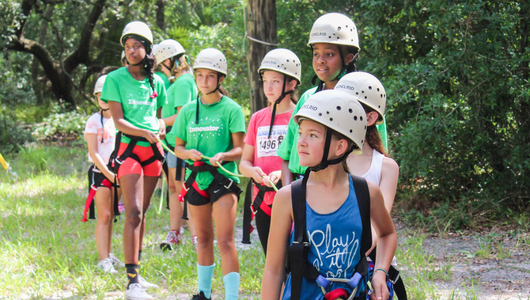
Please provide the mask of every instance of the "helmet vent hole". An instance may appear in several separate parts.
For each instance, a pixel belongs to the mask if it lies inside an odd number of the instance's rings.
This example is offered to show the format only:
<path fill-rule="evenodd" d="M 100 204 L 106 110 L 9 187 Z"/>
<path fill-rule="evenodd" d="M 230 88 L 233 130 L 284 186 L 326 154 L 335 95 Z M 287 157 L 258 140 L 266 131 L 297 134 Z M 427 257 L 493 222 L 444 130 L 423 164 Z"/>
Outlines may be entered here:
<path fill-rule="evenodd" d="M 352 131 L 354 130 L 350 129 L 350 133 L 354 132 Z"/>
<path fill-rule="evenodd" d="M 367 99 L 367 96 L 366 96 L 363 98 Z"/>
<path fill-rule="evenodd" d="M 338 35 L 337 38 L 338 39 L 339 39 Z"/>
<path fill-rule="evenodd" d="M 349 112 L 349 113 L 353 113 L 353 111 L 350 107 Z"/>
<path fill-rule="evenodd" d="M 359 92 L 356 92 L 356 95 L 359 95 Z"/>
<path fill-rule="evenodd" d="M 338 106 L 336 107 L 339 112 L 341 109 L 341 108 L 342 107 Z"/>
<path fill-rule="evenodd" d="M 287 59 L 286 62 L 289 62 L 289 59 Z"/>
<path fill-rule="evenodd" d="M 337 31 L 340 31 L 341 29 L 340 25 L 339 27 L 338 25 Z"/>
<path fill-rule="evenodd" d="M 381 107 L 379 104 L 378 106 L 379 110 Z"/>
<path fill-rule="evenodd" d="M 364 129 L 366 130 L 367 128 L 366 124 Z"/>
<path fill-rule="evenodd" d="M 330 121 L 333 121 L 333 118 L 330 118 Z"/>
<path fill-rule="evenodd" d="M 364 140 L 361 140 L 361 143 L 364 143 Z"/>
<path fill-rule="evenodd" d="M 379 90 L 381 89 L 377 88 L 377 92 L 381 91 Z"/>
<path fill-rule="evenodd" d="M 319 113 L 319 116 L 322 116 L 322 113 Z"/>
<path fill-rule="evenodd" d="M 354 121 L 357 121 L 357 116 L 354 116 L 353 120 L 354 118 Z"/>
<path fill-rule="evenodd" d="M 331 36 L 329 36 L 329 39 L 331 39 Z"/>
<path fill-rule="evenodd" d="M 383 94 L 381 94 L 381 98 L 383 98 Z"/>
<path fill-rule="evenodd" d="M 361 115 L 360 117 L 360 121 L 363 121 L 363 117 Z"/>
<path fill-rule="evenodd" d="M 327 114 L 329 114 L 329 111 L 326 111 Z"/>
<path fill-rule="evenodd" d="M 370 89 L 368 90 L 372 90 L 372 86 L 367 87 Z"/>
<path fill-rule="evenodd" d="M 362 90 L 361 93 L 364 93 L 364 90 Z"/>

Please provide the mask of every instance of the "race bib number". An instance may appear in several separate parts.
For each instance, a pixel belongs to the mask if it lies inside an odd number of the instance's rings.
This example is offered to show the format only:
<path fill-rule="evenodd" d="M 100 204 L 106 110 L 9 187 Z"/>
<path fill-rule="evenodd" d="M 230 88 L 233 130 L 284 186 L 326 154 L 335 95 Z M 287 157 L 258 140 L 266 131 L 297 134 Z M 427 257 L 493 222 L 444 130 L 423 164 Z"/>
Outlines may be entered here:
<path fill-rule="evenodd" d="M 270 138 L 268 138 L 269 130 L 270 126 L 263 126 L 258 128 L 256 141 L 257 153 L 258 158 L 263 157 L 273 156 L 277 156 L 276 152 L 284 138 L 287 132 L 288 125 L 274 125 L 271 134 Z"/>

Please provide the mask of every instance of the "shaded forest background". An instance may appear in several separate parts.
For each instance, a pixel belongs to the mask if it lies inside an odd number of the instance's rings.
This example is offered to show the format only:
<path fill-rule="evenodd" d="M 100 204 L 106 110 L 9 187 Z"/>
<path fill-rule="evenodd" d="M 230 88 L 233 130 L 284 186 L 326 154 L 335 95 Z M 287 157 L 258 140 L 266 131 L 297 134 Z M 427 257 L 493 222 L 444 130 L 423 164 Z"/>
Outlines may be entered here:
<path fill-rule="evenodd" d="M 530 4 L 526 1 L 449 1 L 435 0 L 413 1 L 347 1 L 302 0 L 298 1 L 276 1 L 278 46 L 290 49 L 300 57 L 303 67 L 301 93 L 312 85 L 311 49 L 306 46 L 312 23 L 325 12 L 340 12 L 350 16 L 358 26 L 361 49 L 358 67 L 377 76 L 384 84 L 388 94 L 387 117 L 391 154 L 400 166 L 399 209 L 407 221 L 456 228 L 477 227 L 488 221 L 528 224 L 530 212 L 530 154 L 530 91 L 529 86 L 530 56 L 529 42 Z M 97 110 L 91 95 L 97 75 L 105 66 L 119 66 L 121 49 L 119 39 L 124 25 L 133 20 L 143 20 L 151 26 L 156 44 L 166 38 L 177 39 L 193 58 L 202 48 L 215 47 L 224 52 L 229 62 L 229 75 L 225 85 L 233 98 L 250 113 L 249 74 L 246 56 L 248 41 L 245 37 L 245 0 L 208 1 L 128 0 L 70 0 L 1 0 L 0 8 L 0 153 L 15 153 L 37 140 L 78 139 L 89 114 Z"/>

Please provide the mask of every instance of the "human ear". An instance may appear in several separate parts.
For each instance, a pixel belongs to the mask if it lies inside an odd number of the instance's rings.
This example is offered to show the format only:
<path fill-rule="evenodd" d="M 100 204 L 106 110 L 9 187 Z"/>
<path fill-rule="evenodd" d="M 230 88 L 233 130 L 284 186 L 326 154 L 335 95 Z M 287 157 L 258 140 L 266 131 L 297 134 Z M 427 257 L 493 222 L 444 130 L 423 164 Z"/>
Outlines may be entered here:
<path fill-rule="evenodd" d="M 220 84 L 224 81 L 225 77 L 225 75 L 223 75 L 219 74 L 218 77 L 219 75 L 218 80 L 218 84 Z"/>
<path fill-rule="evenodd" d="M 298 80 L 290 80 L 287 85 L 287 89 L 285 90 L 289 91 L 293 90 L 294 91 L 296 87 L 298 82 L 296 81 Z"/>
<path fill-rule="evenodd" d="M 379 115 L 376 111 L 372 111 L 366 114 L 367 126 L 371 126 L 375 124 L 377 121 L 379 117 Z"/>

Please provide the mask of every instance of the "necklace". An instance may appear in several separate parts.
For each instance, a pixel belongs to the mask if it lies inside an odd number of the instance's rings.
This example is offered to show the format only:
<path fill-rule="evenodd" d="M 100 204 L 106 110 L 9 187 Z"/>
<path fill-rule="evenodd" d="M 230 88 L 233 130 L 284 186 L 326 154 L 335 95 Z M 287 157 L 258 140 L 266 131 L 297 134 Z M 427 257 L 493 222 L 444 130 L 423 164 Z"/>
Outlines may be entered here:
<path fill-rule="evenodd" d="M 213 106 L 217 104 L 222 100 L 224 96 L 222 96 L 219 100 L 213 103 L 204 103 L 202 99 L 202 97 L 200 100 L 203 106 L 205 107 L 209 107 Z"/>

